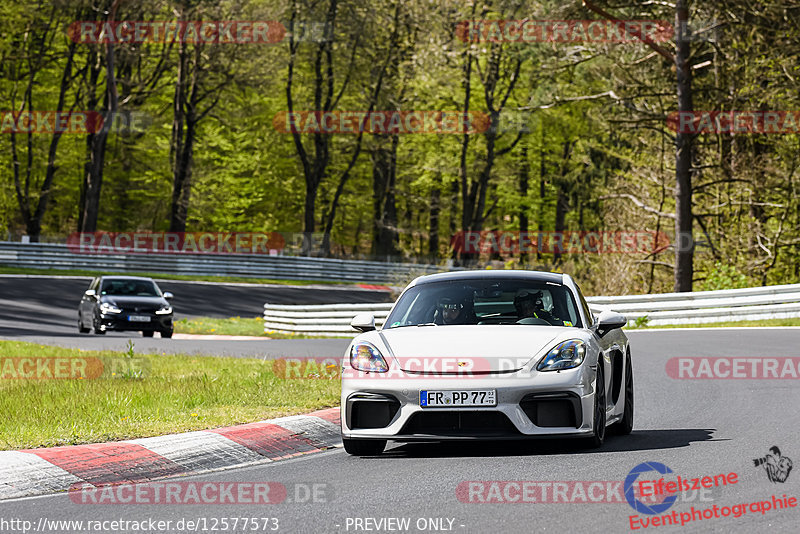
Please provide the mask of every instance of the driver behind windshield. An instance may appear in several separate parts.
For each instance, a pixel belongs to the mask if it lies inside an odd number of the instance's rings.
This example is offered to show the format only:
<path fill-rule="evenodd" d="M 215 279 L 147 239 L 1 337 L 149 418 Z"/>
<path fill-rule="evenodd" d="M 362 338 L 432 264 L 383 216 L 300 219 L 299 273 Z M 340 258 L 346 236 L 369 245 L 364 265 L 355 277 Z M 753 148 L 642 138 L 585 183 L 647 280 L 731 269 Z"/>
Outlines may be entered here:
<path fill-rule="evenodd" d="M 438 324 L 443 324 L 447 325 L 456 324 L 475 324 L 471 319 L 474 317 L 472 301 L 467 297 L 456 298 L 450 297 L 444 297 L 438 300 L 434 322 Z"/>
<path fill-rule="evenodd" d="M 551 324 L 555 324 L 556 318 L 544 308 L 542 291 L 538 291 L 520 290 L 514 298 L 514 306 L 517 312 L 519 319 L 536 318 L 549 322 Z"/>

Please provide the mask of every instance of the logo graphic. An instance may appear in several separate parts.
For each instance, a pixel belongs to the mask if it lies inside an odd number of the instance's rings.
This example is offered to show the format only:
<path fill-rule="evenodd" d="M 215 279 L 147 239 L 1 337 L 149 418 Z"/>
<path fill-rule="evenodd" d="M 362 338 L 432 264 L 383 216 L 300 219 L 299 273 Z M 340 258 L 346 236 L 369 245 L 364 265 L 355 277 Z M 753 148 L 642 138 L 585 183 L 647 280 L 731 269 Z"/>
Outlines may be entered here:
<path fill-rule="evenodd" d="M 769 480 L 774 483 L 784 483 L 787 479 L 793 466 L 791 459 L 785 456 L 782 456 L 778 446 L 774 446 L 769 449 L 770 452 L 765 456 L 753 460 L 755 467 L 763 466 L 767 474 Z"/>
<path fill-rule="evenodd" d="M 666 474 L 674 472 L 670 468 L 661 463 L 655 462 L 645 462 L 634 467 L 629 473 L 624 482 L 624 494 L 627 501 L 632 508 L 640 513 L 652 515 L 657 515 L 666 511 L 674 504 L 677 499 L 677 495 L 671 495 L 665 498 L 662 502 L 649 505 L 642 502 L 636 498 L 635 491 L 635 485 L 640 474 L 655 471 L 660 474 Z"/>

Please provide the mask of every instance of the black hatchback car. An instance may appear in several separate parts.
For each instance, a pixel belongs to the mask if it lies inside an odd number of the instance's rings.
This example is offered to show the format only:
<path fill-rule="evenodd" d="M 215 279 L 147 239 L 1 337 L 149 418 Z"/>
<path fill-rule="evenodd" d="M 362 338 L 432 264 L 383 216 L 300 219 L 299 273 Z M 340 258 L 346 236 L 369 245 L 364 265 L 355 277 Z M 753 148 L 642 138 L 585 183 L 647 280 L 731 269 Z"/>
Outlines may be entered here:
<path fill-rule="evenodd" d="M 163 338 L 171 338 L 173 333 L 173 309 L 168 301 L 173 295 L 169 292 L 163 292 L 151 278 L 127 276 L 103 276 L 94 279 L 84 294 L 79 305 L 78 327 L 81 333 L 88 333 L 92 328 L 95 334 L 104 334 L 108 331 L 141 331 L 144 337 L 152 337 L 157 330 Z"/>

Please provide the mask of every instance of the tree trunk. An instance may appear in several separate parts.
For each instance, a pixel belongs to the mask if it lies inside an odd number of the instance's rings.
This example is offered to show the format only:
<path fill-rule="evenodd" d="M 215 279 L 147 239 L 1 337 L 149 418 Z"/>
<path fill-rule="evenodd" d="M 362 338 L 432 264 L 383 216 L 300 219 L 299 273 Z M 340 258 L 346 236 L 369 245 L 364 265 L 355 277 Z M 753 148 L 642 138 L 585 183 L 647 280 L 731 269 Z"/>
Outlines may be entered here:
<path fill-rule="evenodd" d="M 520 165 L 518 177 L 519 194 L 522 201 L 518 212 L 520 237 L 519 242 L 521 248 L 523 245 L 523 236 L 527 235 L 529 231 L 528 200 L 528 196 L 530 168 L 528 157 L 528 147 L 526 143 L 521 148 L 520 161 Z M 520 250 L 520 262 L 524 265 L 528 257 L 527 252 Z"/>
<path fill-rule="evenodd" d="M 692 292 L 694 243 L 692 233 L 693 226 L 692 203 L 692 134 L 678 131 L 676 135 L 676 193 L 675 249 L 676 259 L 674 273 L 674 292 Z M 675 60 L 676 62 L 678 109 L 679 113 L 692 111 L 691 69 L 689 63 L 690 54 L 688 20 L 688 9 L 685 0 L 676 0 L 676 28 L 686 29 L 677 41 Z"/>
<path fill-rule="evenodd" d="M 428 255 L 432 263 L 438 261 L 439 255 L 439 226 L 441 194 L 440 183 L 441 185 L 441 174 L 439 174 L 439 181 L 433 187 L 430 194 L 430 206 L 428 226 L 429 227 L 428 240 Z"/>
<path fill-rule="evenodd" d="M 373 155 L 373 179 L 375 191 L 376 213 L 376 218 L 374 222 L 374 232 L 373 253 L 379 257 L 394 256 L 398 254 L 397 241 L 398 243 L 396 200 L 395 192 L 396 184 L 396 170 L 397 150 L 399 139 L 398 135 L 391 135 L 389 149 L 379 144 Z M 375 136 L 379 142 L 386 139 L 386 136 Z"/>

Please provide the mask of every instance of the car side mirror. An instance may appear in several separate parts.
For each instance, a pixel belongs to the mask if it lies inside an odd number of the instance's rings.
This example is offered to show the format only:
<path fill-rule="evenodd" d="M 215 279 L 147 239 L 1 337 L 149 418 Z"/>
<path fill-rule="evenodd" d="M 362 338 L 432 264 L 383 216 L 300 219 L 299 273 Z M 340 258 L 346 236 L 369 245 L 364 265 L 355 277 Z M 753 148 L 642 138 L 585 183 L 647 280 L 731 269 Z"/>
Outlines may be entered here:
<path fill-rule="evenodd" d="M 85 296 L 90 297 L 96 296 L 96 291 L 93 289 L 89 289 L 84 292 Z"/>
<path fill-rule="evenodd" d="M 171 292 L 167 291 L 166 290 L 163 294 L 163 298 L 167 300 L 169 300 L 173 298 L 174 296 Z"/>
<path fill-rule="evenodd" d="M 627 318 L 623 315 L 610 310 L 603 310 L 598 317 L 596 325 L 596 331 L 598 336 L 602 337 L 612 330 L 624 327 L 627 323 Z"/>
<path fill-rule="evenodd" d="M 376 329 L 374 315 L 370 313 L 360 313 L 354 317 L 350 324 L 351 327 L 361 332 L 372 331 Z"/>

